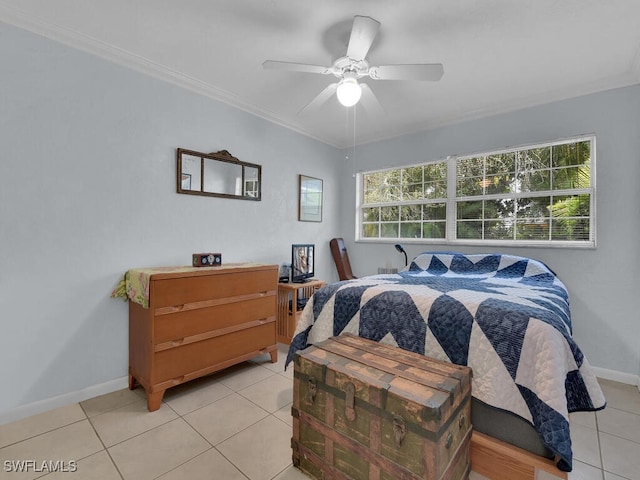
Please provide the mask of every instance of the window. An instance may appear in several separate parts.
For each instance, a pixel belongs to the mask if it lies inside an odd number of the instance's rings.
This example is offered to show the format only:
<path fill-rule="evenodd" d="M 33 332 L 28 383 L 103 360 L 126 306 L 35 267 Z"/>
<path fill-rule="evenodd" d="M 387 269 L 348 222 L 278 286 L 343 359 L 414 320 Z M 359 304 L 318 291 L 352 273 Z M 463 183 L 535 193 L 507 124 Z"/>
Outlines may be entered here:
<path fill-rule="evenodd" d="M 440 162 L 391 170 L 363 174 L 364 181 L 362 215 L 362 238 L 446 238 L 447 162 Z"/>
<path fill-rule="evenodd" d="M 358 240 L 387 239 L 416 240 L 438 243 L 583 246 L 595 246 L 594 217 L 594 168 L 595 138 L 590 136 L 544 144 L 454 158 L 442 161 L 385 170 L 361 173 L 359 177 Z"/>

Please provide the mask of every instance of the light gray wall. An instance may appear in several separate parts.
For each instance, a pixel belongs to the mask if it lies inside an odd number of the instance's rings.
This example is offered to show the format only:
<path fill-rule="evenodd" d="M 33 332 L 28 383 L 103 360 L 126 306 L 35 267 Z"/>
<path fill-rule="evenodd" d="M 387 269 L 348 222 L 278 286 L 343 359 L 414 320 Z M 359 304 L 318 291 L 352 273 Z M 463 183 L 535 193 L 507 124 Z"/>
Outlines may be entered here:
<path fill-rule="evenodd" d="M 592 250 L 537 248 L 498 249 L 507 253 L 538 258 L 555 270 L 568 287 L 571 300 L 574 336 L 593 366 L 640 376 L 640 314 L 636 304 L 640 293 L 640 205 L 640 86 L 633 86 L 546 105 L 358 147 L 355 153 L 355 170 L 374 169 L 440 159 L 447 156 L 494 150 L 506 147 L 548 141 L 585 133 L 595 133 L 597 154 L 597 248 Z M 389 244 L 354 244 L 355 220 L 355 203 L 345 200 L 342 216 L 342 228 L 355 276 L 377 273 L 377 268 L 391 261 L 395 266 L 402 267 L 405 259 Z M 350 149 L 342 152 L 342 192 L 353 196 L 355 188 L 353 153 Z M 453 250 L 466 252 L 499 251 L 495 247 L 482 249 L 466 247 L 406 245 L 409 258 L 425 250 Z"/>
<path fill-rule="evenodd" d="M 317 277 L 332 280 L 336 278 L 327 243 L 339 230 L 338 150 L 238 110 L 0 22 L 0 324 L 0 377 L 3 383 L 0 412 L 127 376 L 127 303 L 108 297 L 123 273 L 133 267 L 190 264 L 192 252 L 222 252 L 223 262 L 252 261 L 274 263 L 290 262 L 291 243 L 317 243 Z M 258 202 L 180 195 L 176 193 L 176 147 L 208 152 L 226 149 L 239 159 L 263 165 L 263 198 Z M 298 173 L 324 179 L 324 218 L 323 223 L 297 222 Z"/>

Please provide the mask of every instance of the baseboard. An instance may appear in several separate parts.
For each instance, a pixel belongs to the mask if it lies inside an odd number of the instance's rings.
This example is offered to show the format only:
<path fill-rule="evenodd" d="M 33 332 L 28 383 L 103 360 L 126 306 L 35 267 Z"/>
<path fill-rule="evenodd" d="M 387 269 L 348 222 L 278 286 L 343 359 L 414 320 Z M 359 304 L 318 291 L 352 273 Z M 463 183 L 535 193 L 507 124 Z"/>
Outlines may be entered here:
<path fill-rule="evenodd" d="M 0 425 L 8 423 L 47 411 L 67 405 L 83 401 L 98 396 L 128 387 L 128 376 L 123 377 L 75 391 L 63 394 L 23 405 L 17 407 L 0 413 Z"/>
<path fill-rule="evenodd" d="M 591 367 L 597 377 L 600 378 L 613 381 L 636 386 L 640 391 L 640 376 L 597 367 Z"/>

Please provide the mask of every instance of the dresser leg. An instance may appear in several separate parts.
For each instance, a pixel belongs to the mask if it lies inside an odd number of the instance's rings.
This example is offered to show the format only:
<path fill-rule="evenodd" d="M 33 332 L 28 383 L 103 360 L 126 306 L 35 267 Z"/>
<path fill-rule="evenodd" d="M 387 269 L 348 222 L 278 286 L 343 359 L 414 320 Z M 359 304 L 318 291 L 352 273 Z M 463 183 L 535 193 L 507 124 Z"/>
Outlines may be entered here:
<path fill-rule="evenodd" d="M 148 411 L 151 412 L 158 410 L 160 408 L 162 400 L 165 390 L 154 392 L 146 392 L 147 400 Z"/>
<path fill-rule="evenodd" d="M 278 353 L 277 349 L 274 350 L 270 352 L 271 363 L 276 363 L 277 361 L 277 357 Z"/>
<path fill-rule="evenodd" d="M 136 384 L 136 380 L 134 376 L 130 374 L 128 376 L 128 386 L 130 390 L 136 389 L 135 388 Z"/>

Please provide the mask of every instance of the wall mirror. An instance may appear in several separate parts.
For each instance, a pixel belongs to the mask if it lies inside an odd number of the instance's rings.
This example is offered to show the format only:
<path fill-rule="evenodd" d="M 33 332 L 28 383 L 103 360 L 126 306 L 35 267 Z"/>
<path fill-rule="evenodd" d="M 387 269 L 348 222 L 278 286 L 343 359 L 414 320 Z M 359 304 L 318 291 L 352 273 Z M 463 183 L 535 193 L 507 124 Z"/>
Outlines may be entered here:
<path fill-rule="evenodd" d="M 177 192 L 185 194 L 232 198 L 261 201 L 261 166 L 241 161 L 225 150 L 208 154 L 190 150 L 177 148 Z"/>

